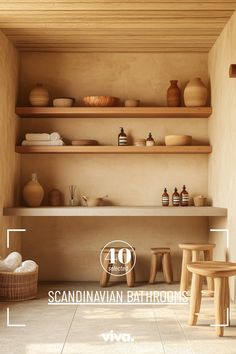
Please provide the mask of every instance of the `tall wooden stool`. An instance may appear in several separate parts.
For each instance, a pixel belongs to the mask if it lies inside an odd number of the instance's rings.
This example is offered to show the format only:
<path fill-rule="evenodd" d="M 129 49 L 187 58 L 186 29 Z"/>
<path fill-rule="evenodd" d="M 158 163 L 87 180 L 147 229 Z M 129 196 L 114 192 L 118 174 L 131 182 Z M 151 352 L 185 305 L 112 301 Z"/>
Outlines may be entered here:
<path fill-rule="evenodd" d="M 155 282 L 156 275 L 158 270 L 158 260 L 159 256 L 161 258 L 163 275 L 166 283 L 170 283 L 173 282 L 173 274 L 171 261 L 170 248 L 151 248 L 151 267 L 150 272 L 149 283 L 152 284 Z"/>
<path fill-rule="evenodd" d="M 189 243 L 182 243 L 184 244 L 179 244 L 179 246 L 183 251 L 182 263 L 181 276 L 180 287 L 180 291 L 186 291 L 189 289 L 191 274 L 188 270 L 187 267 L 188 263 L 200 261 L 200 252 L 203 252 L 204 261 L 212 261 L 213 259 L 213 249 L 215 246 L 215 244 L 211 244 Z M 213 282 L 211 278 L 207 278 L 207 280 L 208 290 L 212 291 L 214 290 L 214 286 Z"/>
<path fill-rule="evenodd" d="M 224 332 L 224 324 L 229 323 L 229 309 L 228 312 L 230 302 L 229 297 L 229 288 L 228 277 L 236 275 L 236 263 L 225 262 L 215 261 L 216 262 L 211 261 L 203 262 L 195 262 L 187 265 L 188 270 L 193 273 L 192 277 L 191 290 L 190 306 L 190 310 L 189 325 L 196 325 L 200 308 L 201 303 L 201 299 L 202 277 L 211 277 L 214 281 L 214 288 L 215 316 L 216 334 L 219 336 L 223 336 Z"/>
<path fill-rule="evenodd" d="M 111 273 L 111 269 L 113 265 L 110 261 L 108 256 L 111 248 L 109 246 L 103 250 L 103 267 L 106 269 L 102 269 L 102 271 L 100 279 L 100 285 L 101 287 L 105 287 L 107 286 L 110 279 L 110 275 L 112 275 L 106 272 L 108 271 Z M 135 283 L 135 273 L 133 265 L 134 265 L 134 259 L 133 252 L 131 252 L 131 257 L 130 261 L 126 264 L 128 271 L 126 275 L 126 279 L 128 287 L 133 287 Z M 119 247 L 111 247 L 116 249 L 115 250 L 115 255 L 117 258 L 118 253 L 121 248 Z M 135 250 L 135 248 L 132 249 Z"/>

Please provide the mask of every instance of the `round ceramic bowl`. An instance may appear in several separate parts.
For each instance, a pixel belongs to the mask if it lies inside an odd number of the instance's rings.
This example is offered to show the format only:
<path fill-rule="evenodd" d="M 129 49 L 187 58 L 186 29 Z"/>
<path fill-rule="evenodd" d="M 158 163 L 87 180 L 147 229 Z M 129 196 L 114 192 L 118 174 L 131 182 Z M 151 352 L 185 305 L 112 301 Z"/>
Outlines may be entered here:
<path fill-rule="evenodd" d="M 168 146 L 182 146 L 191 145 L 192 141 L 192 136 L 186 135 L 167 135 L 169 136 L 165 136 L 165 144 Z"/>
<path fill-rule="evenodd" d="M 205 206 L 207 202 L 207 198 L 202 196 L 197 196 L 193 198 L 194 204 L 194 206 L 199 207 Z"/>
<path fill-rule="evenodd" d="M 124 103 L 125 107 L 136 107 L 140 105 L 140 101 L 138 100 L 130 99 L 126 99 Z"/>
<path fill-rule="evenodd" d="M 57 98 L 53 99 L 53 106 L 56 107 L 69 107 L 73 106 L 74 102 L 75 104 L 75 99 L 73 98 L 67 97 L 63 97 L 65 98 Z"/>

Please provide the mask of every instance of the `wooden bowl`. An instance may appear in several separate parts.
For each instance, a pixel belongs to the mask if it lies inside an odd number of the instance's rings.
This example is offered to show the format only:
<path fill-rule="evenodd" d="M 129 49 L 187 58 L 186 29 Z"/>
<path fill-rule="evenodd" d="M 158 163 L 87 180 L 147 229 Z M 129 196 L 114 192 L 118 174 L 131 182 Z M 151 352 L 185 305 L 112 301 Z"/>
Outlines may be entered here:
<path fill-rule="evenodd" d="M 168 146 L 182 146 L 191 145 L 192 141 L 192 136 L 186 135 L 167 135 L 169 136 L 165 136 L 165 144 Z"/>
<path fill-rule="evenodd" d="M 84 139 L 80 139 L 78 140 L 74 140 L 70 143 L 74 146 L 91 146 L 98 145 L 98 141 L 96 140 Z"/>
<path fill-rule="evenodd" d="M 109 96 L 87 96 L 82 99 L 85 106 L 100 107 L 106 107 L 117 106 L 119 103 L 120 99 L 115 97 Z"/>

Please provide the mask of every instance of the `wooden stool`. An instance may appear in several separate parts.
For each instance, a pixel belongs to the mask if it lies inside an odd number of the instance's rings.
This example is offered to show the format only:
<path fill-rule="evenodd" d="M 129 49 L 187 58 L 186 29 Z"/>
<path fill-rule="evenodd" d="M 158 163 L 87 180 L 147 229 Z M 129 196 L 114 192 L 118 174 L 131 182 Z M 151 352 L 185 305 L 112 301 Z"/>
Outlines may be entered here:
<path fill-rule="evenodd" d="M 151 267 L 150 272 L 149 283 L 152 284 L 155 282 L 156 275 L 158 270 L 158 258 L 161 257 L 162 265 L 162 269 L 164 277 L 166 283 L 170 283 L 173 282 L 173 274 L 171 262 L 170 248 L 151 248 Z"/>
<path fill-rule="evenodd" d="M 180 287 L 180 291 L 187 291 L 189 287 L 191 274 L 189 272 L 186 265 L 192 262 L 196 262 L 200 260 L 200 252 L 203 252 L 205 262 L 206 261 L 212 261 L 213 257 L 213 249 L 215 246 L 215 244 L 209 244 L 189 243 L 185 243 L 183 244 L 179 244 L 179 246 L 183 251 L 182 263 L 181 276 Z M 211 278 L 207 278 L 207 280 L 208 290 L 212 291 L 214 290 L 214 286 L 213 282 Z"/>
<path fill-rule="evenodd" d="M 230 320 L 227 317 L 227 308 L 229 309 L 230 300 L 229 299 L 229 290 L 228 277 L 236 275 L 236 263 L 225 262 L 215 261 L 216 262 L 211 261 L 203 262 L 196 262 L 192 263 L 187 266 L 188 270 L 193 273 L 192 277 L 191 290 L 190 306 L 190 310 L 189 325 L 196 325 L 199 311 L 200 311 L 201 299 L 202 277 L 211 277 L 214 281 L 214 288 L 215 316 L 216 334 L 219 336 L 223 336 L 224 332 L 224 326 L 219 326 L 227 323 L 226 322 Z"/>
<path fill-rule="evenodd" d="M 103 250 L 103 267 L 106 268 L 102 270 L 102 272 L 100 280 L 100 286 L 105 288 L 108 284 L 110 278 L 110 274 L 105 271 L 109 271 L 111 273 L 110 269 L 113 265 L 110 261 L 108 256 L 111 248 L 109 247 L 108 247 Z M 134 259 L 132 250 L 136 250 L 133 247 L 131 250 L 131 260 L 126 264 L 128 271 L 126 275 L 126 279 L 128 287 L 133 287 L 135 282 L 135 273 L 133 265 L 134 263 Z M 111 247 L 115 249 L 115 255 L 117 258 L 118 253 L 121 248 L 122 247 Z"/>

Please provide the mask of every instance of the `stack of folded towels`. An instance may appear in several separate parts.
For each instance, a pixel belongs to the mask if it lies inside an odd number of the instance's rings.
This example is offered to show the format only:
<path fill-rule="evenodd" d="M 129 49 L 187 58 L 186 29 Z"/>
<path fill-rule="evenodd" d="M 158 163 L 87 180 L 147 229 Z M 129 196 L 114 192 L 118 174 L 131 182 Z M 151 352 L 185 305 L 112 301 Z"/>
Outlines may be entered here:
<path fill-rule="evenodd" d="M 37 265 L 34 261 L 30 260 L 27 260 L 22 262 L 22 257 L 20 253 L 16 252 L 12 252 L 4 259 L 0 259 L 0 272 L 11 272 L 22 273 L 35 271 L 37 269 Z"/>
<path fill-rule="evenodd" d="M 38 146 L 42 145 L 49 146 L 60 146 L 64 145 L 64 143 L 59 133 L 55 132 L 54 132 L 50 134 L 46 133 L 27 133 L 25 136 L 25 140 L 22 141 L 22 145 L 25 146 Z"/>

